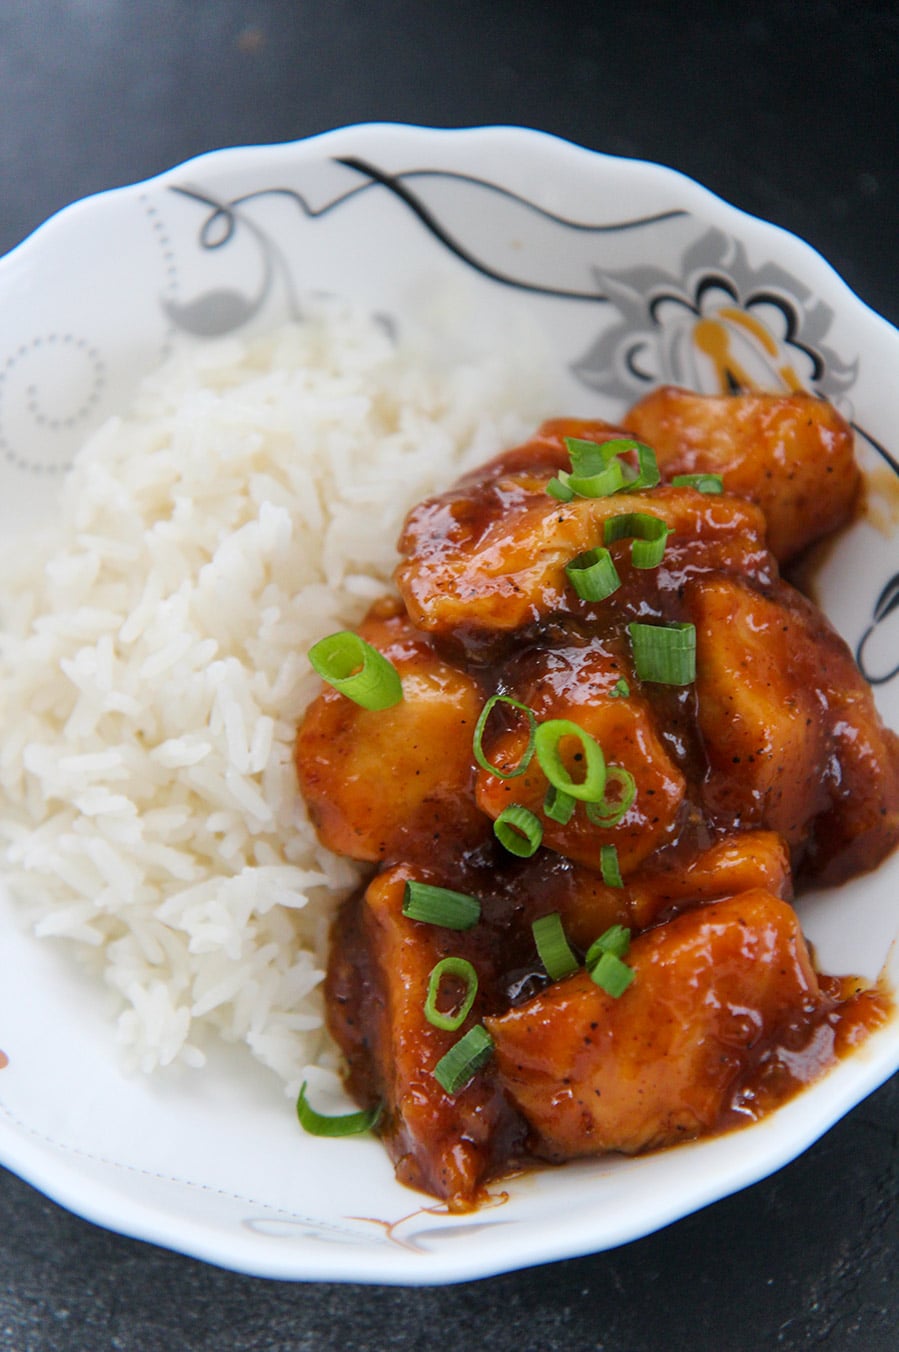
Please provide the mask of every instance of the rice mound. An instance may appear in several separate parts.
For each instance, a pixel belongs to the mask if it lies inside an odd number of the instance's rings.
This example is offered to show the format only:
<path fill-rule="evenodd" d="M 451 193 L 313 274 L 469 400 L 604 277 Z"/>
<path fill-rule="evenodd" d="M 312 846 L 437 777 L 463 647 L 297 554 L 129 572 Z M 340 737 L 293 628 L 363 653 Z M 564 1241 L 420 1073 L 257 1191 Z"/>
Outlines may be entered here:
<path fill-rule="evenodd" d="M 106 423 L 84 446 L 67 480 L 57 519 L 43 534 L 7 548 L 0 597 L 0 717 L 0 837 L 6 844 L 5 882 L 37 934 L 69 940 L 119 997 L 117 1033 L 128 1064 L 146 1071 L 175 1062 L 203 1065 L 209 1031 L 245 1044 L 295 1092 L 307 1066 L 333 1056 L 323 1025 L 320 986 L 333 907 L 361 875 L 318 844 L 296 787 L 292 757 L 296 723 L 319 687 L 305 654 L 318 637 L 358 622 L 371 600 L 389 588 L 398 533 L 410 505 L 529 432 L 541 412 L 534 371 L 484 356 L 446 368 L 409 342 L 397 344 L 379 322 L 338 303 L 320 303 L 305 320 L 255 340 L 230 339 L 179 353 L 143 384 L 129 412 Z"/>

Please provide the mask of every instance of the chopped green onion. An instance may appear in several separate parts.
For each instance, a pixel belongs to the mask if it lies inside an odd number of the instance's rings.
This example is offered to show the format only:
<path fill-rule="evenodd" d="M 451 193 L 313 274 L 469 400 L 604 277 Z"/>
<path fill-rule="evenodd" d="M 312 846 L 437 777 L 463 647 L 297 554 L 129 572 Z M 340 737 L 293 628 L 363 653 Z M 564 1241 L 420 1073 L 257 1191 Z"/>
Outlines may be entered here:
<path fill-rule="evenodd" d="M 632 774 L 623 767 L 615 765 L 607 765 L 607 774 L 606 789 L 602 800 L 598 803 L 587 803 L 586 809 L 589 820 L 594 824 L 604 828 L 610 828 L 618 824 L 625 816 L 636 798 L 636 783 Z M 616 799 L 610 800 L 608 791 L 610 783 L 619 785 L 619 793 Z"/>
<path fill-rule="evenodd" d="M 578 961 L 566 938 L 559 912 L 553 912 L 532 922 L 532 931 L 539 956 L 550 978 L 555 981 L 571 975 L 578 968 Z"/>
<path fill-rule="evenodd" d="M 692 487 L 700 492 L 708 494 L 721 494 L 723 490 L 723 480 L 721 475 L 713 473 L 680 474 L 675 476 L 671 479 L 672 485 Z"/>
<path fill-rule="evenodd" d="M 605 452 L 605 446 L 609 444 L 586 439 L 565 437 L 564 444 L 571 460 L 572 472 L 577 477 L 589 477 L 598 473 L 608 464 L 611 457 Z"/>
<path fill-rule="evenodd" d="M 631 936 L 630 930 L 621 924 L 613 924 L 590 946 L 585 957 L 585 964 L 588 969 L 592 969 L 604 953 L 610 953 L 621 959 L 626 956 L 630 946 Z"/>
<path fill-rule="evenodd" d="M 631 639 L 635 668 L 639 677 L 645 681 L 676 685 L 686 685 L 694 680 L 696 671 L 695 656 L 696 640 L 695 627 L 688 623 L 663 625 L 634 622 L 628 625 Z"/>
<path fill-rule="evenodd" d="M 611 698 L 628 697 L 630 694 L 630 687 L 628 681 L 624 678 L 620 678 L 612 688 L 609 693 Z"/>
<path fill-rule="evenodd" d="M 492 1054 L 494 1045 L 493 1040 L 482 1024 L 476 1024 L 439 1060 L 433 1071 L 434 1076 L 448 1094 L 456 1095 L 486 1063 Z"/>
<path fill-rule="evenodd" d="M 560 471 L 559 475 L 552 478 L 547 483 L 546 490 L 549 495 L 564 503 L 572 501 L 575 495 L 573 490 L 568 483 L 568 475 L 564 471 Z"/>
<path fill-rule="evenodd" d="M 545 816 L 562 825 L 567 825 L 573 815 L 576 805 L 576 799 L 550 783 L 547 789 L 544 799 L 543 810 Z"/>
<path fill-rule="evenodd" d="M 480 917 L 480 902 L 475 897 L 413 880 L 407 880 L 405 884 L 402 911 L 404 916 L 422 922 L 457 930 L 464 930 L 472 927 Z"/>
<path fill-rule="evenodd" d="M 565 572 L 574 589 L 581 598 L 588 601 L 601 601 L 616 591 L 622 583 L 608 549 L 603 547 L 598 547 L 575 556 L 566 567 Z"/>
<path fill-rule="evenodd" d="M 546 777 L 553 786 L 572 797 L 589 802 L 600 801 L 604 793 L 606 777 L 605 759 L 598 743 L 575 722 L 563 719 L 554 719 L 540 724 L 537 729 L 535 743 L 537 758 Z M 569 737 L 573 737 L 579 742 L 584 763 L 584 778 L 579 782 L 574 780 L 562 761 L 559 751 L 560 742 Z"/>
<path fill-rule="evenodd" d="M 501 779 L 510 779 L 525 773 L 534 751 L 537 722 L 535 714 L 529 707 L 508 696 L 494 694 L 485 704 L 478 719 L 473 736 L 473 753 L 478 764 L 489 773 Z M 487 759 L 482 746 L 482 741 L 487 721 L 493 709 L 498 703 L 506 704 L 522 712 L 526 717 L 529 729 L 529 741 L 515 768 L 509 771 L 501 770 Z"/>
<path fill-rule="evenodd" d="M 604 883 L 609 887 L 622 888 L 624 884 L 620 870 L 617 847 L 613 845 L 602 845 L 600 851 L 600 866 Z"/>
<path fill-rule="evenodd" d="M 308 656 L 313 668 L 327 683 L 365 709 L 376 710 L 392 707 L 403 699 L 401 679 L 393 664 L 377 650 L 352 631 L 342 631 L 319 640 L 309 651 Z"/>
<path fill-rule="evenodd" d="M 338 1137 L 361 1133 L 370 1130 L 376 1123 L 381 1113 L 383 1105 L 379 1103 L 374 1108 L 336 1115 L 323 1114 L 314 1109 L 309 1103 L 306 1097 L 307 1083 L 304 1081 L 300 1089 L 296 1105 L 297 1115 L 301 1125 L 310 1134 L 323 1137 Z"/>
<path fill-rule="evenodd" d="M 655 486 L 661 480 L 655 453 L 646 444 L 627 438 L 620 438 L 601 443 L 575 438 L 564 438 L 565 445 L 571 458 L 572 472 L 562 471 L 547 484 L 547 491 L 562 501 L 570 501 L 574 495 L 589 498 L 606 497 L 618 492 L 631 492 Z M 638 466 L 636 471 L 620 459 L 623 455 L 636 453 Z"/>
<path fill-rule="evenodd" d="M 430 974 L 424 1009 L 427 1020 L 434 1026 L 447 1031 L 455 1031 L 463 1024 L 471 1009 L 478 989 L 478 980 L 476 970 L 470 962 L 460 957 L 450 956 L 443 959 L 435 965 Z M 447 1014 L 438 1009 L 437 1004 L 442 980 L 445 976 L 456 977 L 462 980 L 465 988 L 462 1000 L 453 1013 Z"/>
<path fill-rule="evenodd" d="M 579 496 L 590 498 L 610 496 L 625 486 L 626 480 L 622 466 L 613 456 L 606 453 L 605 446 L 592 441 L 565 437 L 564 443 L 571 459 L 572 471 L 564 476 L 564 482 L 569 489 Z"/>
<path fill-rule="evenodd" d="M 533 812 L 519 804 L 510 804 L 494 822 L 494 834 L 507 851 L 519 857 L 528 858 L 534 854 L 541 844 L 543 832 L 539 820 Z"/>
<path fill-rule="evenodd" d="M 629 482 L 625 491 L 630 492 L 638 491 L 656 486 L 660 481 L 660 474 L 655 453 L 648 445 L 634 441 L 628 445 L 627 449 L 636 451 L 638 463 L 638 472 L 636 478 Z"/>
<path fill-rule="evenodd" d="M 621 514 L 606 520 L 603 527 L 603 538 L 606 545 L 623 538 L 632 538 L 631 556 L 634 566 L 641 569 L 657 566 L 662 560 L 668 535 L 674 532 L 662 519 L 645 512 Z"/>
<path fill-rule="evenodd" d="M 611 952 L 605 952 L 590 971 L 591 979 L 609 995 L 617 1000 L 635 979 L 635 971 Z"/>
<path fill-rule="evenodd" d="M 610 462 L 628 454 L 636 453 L 638 464 L 637 472 L 627 465 L 624 471 L 626 480 L 622 491 L 631 492 L 655 486 L 661 480 L 654 451 L 644 443 L 627 438 L 617 438 L 601 444 L 601 451 L 604 459 Z"/>
<path fill-rule="evenodd" d="M 567 479 L 567 485 L 578 496 L 595 499 L 611 496 L 625 488 L 628 482 L 620 462 L 616 459 L 612 459 L 599 471 L 589 476 L 569 475 Z"/>

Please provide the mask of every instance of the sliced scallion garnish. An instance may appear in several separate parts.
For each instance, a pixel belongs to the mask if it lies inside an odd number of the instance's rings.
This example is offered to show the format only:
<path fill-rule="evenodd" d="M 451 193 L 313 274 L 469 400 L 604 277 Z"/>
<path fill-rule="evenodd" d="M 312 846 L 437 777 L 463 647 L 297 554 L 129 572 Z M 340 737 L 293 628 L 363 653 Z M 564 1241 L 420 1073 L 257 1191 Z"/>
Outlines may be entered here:
<path fill-rule="evenodd" d="M 532 931 L 539 956 L 550 978 L 555 981 L 560 980 L 576 971 L 579 963 L 567 940 L 559 913 L 554 912 L 536 919 L 532 924 Z"/>
<path fill-rule="evenodd" d="M 600 865 L 603 881 L 608 887 L 620 888 L 624 886 L 619 863 L 617 847 L 611 844 L 601 846 L 600 853 Z"/>
<path fill-rule="evenodd" d="M 370 1130 L 376 1124 L 382 1109 L 381 1103 L 370 1109 L 335 1115 L 323 1114 L 312 1107 L 306 1097 L 307 1083 L 304 1081 L 300 1089 L 296 1105 L 297 1115 L 301 1125 L 310 1134 L 322 1137 L 338 1137 L 357 1134 Z"/>
<path fill-rule="evenodd" d="M 628 482 L 620 462 L 613 458 L 598 471 L 590 475 L 582 475 L 570 474 L 567 479 L 567 485 L 576 495 L 586 498 L 601 498 L 611 496 L 626 487 Z"/>
<path fill-rule="evenodd" d="M 537 722 L 535 714 L 528 706 L 508 696 L 502 695 L 493 695 L 486 701 L 476 724 L 473 739 L 473 753 L 478 764 L 489 773 L 501 779 L 509 779 L 519 776 L 525 772 L 533 755 Z M 528 722 L 529 734 L 528 742 L 515 767 L 511 770 L 502 770 L 488 760 L 482 746 L 482 741 L 488 719 L 495 706 L 501 703 L 509 706 L 524 714 Z"/>
<path fill-rule="evenodd" d="M 603 444 L 603 453 L 617 457 L 632 453 L 636 454 L 638 465 L 636 476 L 631 469 L 623 491 L 632 492 L 656 486 L 661 481 L 655 453 L 647 444 L 629 439 L 617 439 Z"/>
<path fill-rule="evenodd" d="M 657 566 L 663 558 L 667 537 L 673 532 L 662 519 L 645 512 L 622 513 L 606 520 L 603 526 L 603 538 L 606 545 L 619 539 L 628 538 L 632 539 L 631 558 L 635 567 L 645 569 Z"/>
<path fill-rule="evenodd" d="M 587 478 L 600 472 L 607 464 L 612 457 L 606 453 L 605 447 L 612 443 L 601 443 L 588 439 L 565 437 L 564 444 L 570 458 L 572 468 L 571 473 L 578 477 Z"/>
<path fill-rule="evenodd" d="M 599 802 L 605 790 L 606 774 L 605 759 L 598 743 L 575 722 L 564 719 L 553 719 L 539 725 L 536 732 L 535 747 L 537 758 L 545 776 L 555 788 L 570 796 L 582 801 Z M 584 774 L 580 781 L 574 780 L 562 760 L 559 747 L 566 738 L 575 738 L 580 746 L 579 755 L 583 762 Z"/>
<path fill-rule="evenodd" d="M 635 979 L 635 971 L 611 952 L 605 952 L 590 970 L 591 979 L 608 994 L 617 1000 Z"/>
<path fill-rule="evenodd" d="M 519 804 L 511 804 L 494 821 L 494 834 L 507 851 L 519 857 L 528 858 L 534 854 L 541 844 L 543 831 L 539 820 L 533 812 Z"/>
<path fill-rule="evenodd" d="M 341 631 L 319 640 L 309 651 L 308 656 L 313 669 L 332 687 L 365 709 L 378 710 L 390 707 L 400 702 L 403 697 L 401 681 L 398 673 L 390 661 L 353 631 Z"/>
<path fill-rule="evenodd" d="M 405 884 L 402 911 L 404 916 L 418 921 L 456 930 L 464 930 L 472 927 L 480 917 L 480 903 L 476 897 L 413 880 L 407 880 Z"/>
<path fill-rule="evenodd" d="M 630 687 L 628 681 L 624 678 L 619 678 L 615 684 L 609 692 L 610 697 L 617 698 L 630 696 Z"/>
<path fill-rule="evenodd" d="M 592 944 L 585 957 L 585 965 L 593 981 L 614 998 L 618 998 L 634 979 L 634 972 L 623 960 L 630 947 L 630 930 L 619 924 L 613 924 Z"/>
<path fill-rule="evenodd" d="M 565 572 L 578 596 L 587 601 L 601 601 L 615 592 L 622 583 L 608 549 L 600 546 L 577 555 L 565 566 Z"/>
<path fill-rule="evenodd" d="M 616 923 L 611 926 L 592 943 L 585 956 L 585 965 L 589 970 L 596 964 L 604 953 L 611 953 L 622 959 L 626 956 L 630 946 L 631 938 L 631 932 L 627 927 Z"/>
<path fill-rule="evenodd" d="M 570 795 L 550 784 L 547 789 L 544 799 L 543 808 L 544 815 L 553 821 L 566 826 L 573 815 L 576 805 L 576 800 Z"/>
<path fill-rule="evenodd" d="M 695 627 L 688 623 L 663 625 L 633 622 L 628 625 L 637 675 L 644 681 L 676 685 L 687 685 L 696 678 L 696 640 Z"/>
<path fill-rule="evenodd" d="M 610 828 L 618 824 L 624 817 L 632 805 L 636 797 L 636 783 L 632 774 L 626 768 L 616 765 L 607 765 L 606 787 L 602 800 L 597 803 L 587 803 L 586 809 L 589 820 L 594 824 L 604 828 Z M 617 796 L 610 798 L 609 791 L 610 785 L 618 788 Z"/>
<path fill-rule="evenodd" d="M 434 1026 L 447 1031 L 455 1031 L 463 1024 L 471 1009 L 478 989 L 478 978 L 474 967 L 468 960 L 455 956 L 448 956 L 436 964 L 430 974 L 424 1009 L 427 1020 Z M 446 977 L 455 977 L 463 982 L 464 993 L 461 1001 L 452 1013 L 442 1012 L 437 1005 L 442 981 Z"/>
<path fill-rule="evenodd" d="M 677 474 L 670 481 L 673 486 L 683 486 L 692 487 L 700 492 L 708 494 L 721 494 L 723 490 L 723 480 L 721 475 L 713 473 Z"/>
<path fill-rule="evenodd" d="M 564 471 L 560 471 L 559 475 L 552 478 L 547 483 L 546 490 L 549 495 L 564 503 L 572 501 L 575 496 L 574 490 L 568 484 L 568 474 Z"/>
<path fill-rule="evenodd" d="M 558 488 L 562 488 L 562 500 L 568 500 L 572 497 L 599 498 L 612 495 L 626 484 L 625 471 L 612 454 L 606 454 L 604 445 L 593 441 L 575 438 L 565 438 L 564 443 L 570 457 L 571 471 L 561 471 L 548 487 L 554 496 L 560 496 Z"/>
<path fill-rule="evenodd" d="M 476 1024 L 439 1060 L 433 1071 L 434 1076 L 448 1094 L 456 1095 L 486 1063 L 491 1057 L 494 1045 L 493 1040 L 482 1024 Z"/>
<path fill-rule="evenodd" d="M 547 490 L 564 501 L 570 501 L 569 494 L 590 498 L 606 497 L 619 492 L 631 492 L 655 486 L 660 479 L 655 453 L 646 444 L 627 438 L 618 438 L 601 443 L 575 438 L 563 438 L 571 459 L 572 469 L 570 473 L 560 472 L 558 477 L 551 480 Z M 635 453 L 638 463 L 636 471 L 620 458 Z"/>

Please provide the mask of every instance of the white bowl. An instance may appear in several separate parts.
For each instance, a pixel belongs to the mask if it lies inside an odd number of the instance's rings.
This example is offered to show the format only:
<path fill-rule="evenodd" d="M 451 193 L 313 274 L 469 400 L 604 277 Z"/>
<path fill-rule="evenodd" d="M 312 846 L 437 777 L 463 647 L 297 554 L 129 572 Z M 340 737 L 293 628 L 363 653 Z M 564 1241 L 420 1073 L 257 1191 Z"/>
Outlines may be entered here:
<path fill-rule="evenodd" d="M 887 681 L 899 644 L 899 532 L 896 525 L 899 334 L 858 300 L 818 254 L 789 234 L 741 213 L 676 173 L 654 165 L 603 157 L 539 133 L 511 128 L 447 131 L 374 125 L 346 128 L 301 143 L 220 151 L 141 184 L 79 202 L 51 220 L 0 264 L 0 526 L 17 529 L 48 514 L 64 468 L 88 431 L 125 404 L 139 376 L 159 363 L 177 329 L 203 337 L 273 325 L 295 312 L 302 292 L 322 288 L 402 318 L 442 285 L 465 292 L 474 317 L 498 332 L 536 325 L 551 346 L 563 413 L 615 416 L 654 382 L 665 379 L 714 392 L 722 377 L 692 341 L 698 315 L 714 322 L 727 349 L 760 386 L 782 388 L 787 368 L 807 387 L 833 400 L 856 426 L 869 482 L 869 510 L 831 552 L 816 581 L 826 611 L 861 658 L 887 722 L 899 727 L 899 681 Z M 4 978 L 0 986 L 0 1160 L 62 1203 L 102 1225 L 237 1269 L 270 1277 L 416 1283 L 460 1280 L 605 1248 L 641 1236 L 772 1172 L 797 1155 L 899 1067 L 899 1021 L 895 1020 L 814 1086 L 750 1129 L 634 1160 L 602 1159 L 514 1180 L 491 1208 L 456 1217 L 396 1184 L 386 1153 L 374 1139 L 323 1141 L 302 1135 L 274 1080 L 234 1053 L 202 1075 L 144 1081 L 122 1075 L 103 998 L 63 955 L 21 932 L 7 897 L 0 896 Z M 876 976 L 889 967 L 897 932 L 898 857 L 874 874 L 802 904 L 802 920 L 824 968 Z"/>

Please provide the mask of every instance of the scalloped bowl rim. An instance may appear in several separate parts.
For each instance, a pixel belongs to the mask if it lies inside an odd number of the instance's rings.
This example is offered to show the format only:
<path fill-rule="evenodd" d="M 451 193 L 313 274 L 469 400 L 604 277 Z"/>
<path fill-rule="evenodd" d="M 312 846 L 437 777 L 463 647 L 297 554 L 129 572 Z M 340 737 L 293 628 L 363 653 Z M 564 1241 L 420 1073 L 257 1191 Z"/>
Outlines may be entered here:
<path fill-rule="evenodd" d="M 412 1285 L 460 1281 L 616 1246 L 647 1234 L 763 1178 L 792 1161 L 899 1067 L 899 1028 L 894 1021 L 828 1077 L 835 1091 L 829 1103 L 819 1103 L 812 1122 L 802 1110 L 805 1095 L 749 1129 L 760 1148 L 740 1163 L 732 1145 L 743 1132 L 679 1148 L 682 1152 L 711 1149 L 727 1159 L 727 1178 L 713 1167 L 687 1198 L 678 1193 L 656 1196 L 652 1208 L 620 1217 L 597 1245 L 587 1230 L 545 1227 L 537 1240 L 499 1231 L 503 1238 L 486 1253 L 474 1244 L 427 1256 L 427 1262 L 397 1267 L 394 1258 L 324 1246 L 320 1256 L 285 1246 L 259 1247 L 256 1235 L 232 1236 L 228 1241 L 200 1215 L 176 1215 L 156 1198 L 126 1198 L 106 1180 L 85 1180 L 79 1170 L 77 1154 L 47 1149 L 38 1132 L 9 1131 L 0 1118 L 1 1161 L 73 1212 L 113 1230 L 241 1271 L 281 1279 L 381 1282 Z M 480 148 L 492 145 L 571 161 L 562 172 L 613 170 L 674 188 L 675 194 L 720 220 L 776 242 L 773 255 L 788 254 L 805 281 L 818 279 L 866 328 L 865 344 L 885 345 L 899 354 L 899 331 L 860 298 L 816 249 L 788 230 L 740 209 L 675 169 L 649 161 L 609 155 L 579 146 L 550 133 L 514 126 L 431 128 L 398 123 L 379 122 L 344 126 L 293 141 L 229 147 L 203 153 L 150 178 L 94 193 L 59 210 L 0 259 L 0 288 L 22 264 L 29 268 L 41 250 L 63 244 L 70 222 L 153 187 L 164 187 L 178 177 L 229 174 L 269 158 L 279 163 L 325 151 L 346 141 L 373 145 L 385 138 L 420 145 L 436 142 Z"/>

